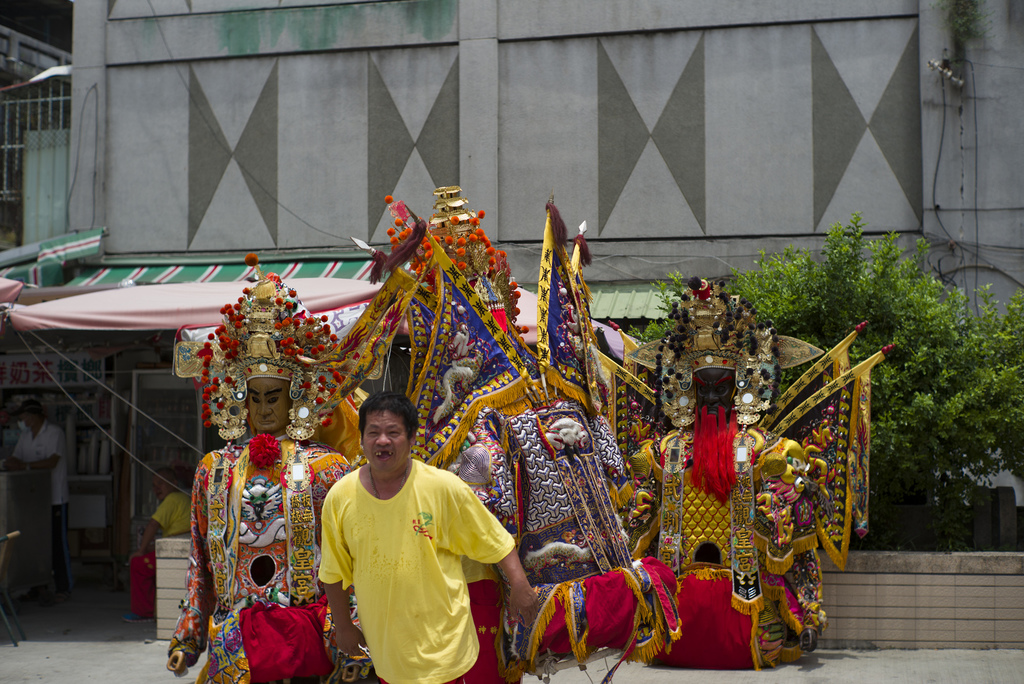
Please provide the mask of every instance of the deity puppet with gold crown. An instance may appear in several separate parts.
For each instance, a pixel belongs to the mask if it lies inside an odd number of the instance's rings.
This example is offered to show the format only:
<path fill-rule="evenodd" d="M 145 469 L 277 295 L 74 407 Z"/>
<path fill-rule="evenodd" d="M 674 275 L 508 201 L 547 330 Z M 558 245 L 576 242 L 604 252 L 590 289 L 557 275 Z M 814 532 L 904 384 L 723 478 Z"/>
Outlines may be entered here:
<path fill-rule="evenodd" d="M 578 272 L 579 250 L 574 261 L 565 252 L 565 226 L 552 202 L 548 204 L 541 272 L 537 353 L 527 347 L 519 324 L 521 295 L 511 277 L 504 253 L 492 246 L 480 223 L 485 213 L 471 211 L 458 186 L 437 189 L 431 220 L 418 220 L 404 205 L 387 198 L 397 223 L 389 265 L 394 268 L 409 258 L 418 277 L 408 311 L 412 360 L 408 393 L 419 412 L 424 461 L 457 473 L 515 538 L 522 566 L 540 598 L 540 613 L 529 624 L 502 610 L 504 585 L 494 568 L 464 562 L 473 614 L 480 638 L 480 658 L 466 681 L 485 682 L 517 681 L 523 673 L 549 674 L 572 658 L 583 664 L 599 649 L 613 649 L 621 660 L 647 661 L 677 636 L 673 573 L 655 559 L 632 560 L 616 510 L 631 494 L 624 461 L 604 414 L 585 288 Z"/>
<path fill-rule="evenodd" d="M 672 307 L 667 336 L 626 354 L 634 370 L 651 378 L 657 410 L 672 426 L 667 433 L 656 424 L 653 437 L 628 456 L 635 490 L 622 515 L 634 558 L 654 554 L 676 573 L 682 638 L 657 656 L 664 664 L 705 669 L 758 669 L 793 660 L 816 647 L 819 633 L 827 626 L 817 550 L 820 542 L 837 566 L 844 567 L 852 529 L 862 536 L 867 530 L 867 474 L 870 416 L 870 371 L 889 347 L 851 369 L 848 351 L 862 325 L 827 354 L 796 339 L 780 335 L 749 301 L 729 295 L 725 283 L 691 278 L 688 293 Z M 822 356 L 785 394 L 780 395 L 781 370 Z"/>
<path fill-rule="evenodd" d="M 190 561 L 187 574 L 187 595 L 169 649 L 168 668 L 180 676 L 208 649 L 209 657 L 196 681 L 213 683 L 350 681 L 369 670 L 369 662 L 353 661 L 338 653 L 333 639 L 333 621 L 317 573 L 320 559 L 321 507 L 330 487 L 350 469 L 345 455 L 311 439 L 345 411 L 354 408 L 344 398 L 361 377 L 359 370 L 338 361 L 338 350 L 349 338 L 339 341 L 326 319 L 309 313 L 292 290 L 275 273 L 262 273 L 256 256 L 249 254 L 245 263 L 254 268 L 259 281 L 244 288 L 238 301 L 222 307 L 223 322 L 204 342 L 181 342 L 175 348 L 175 372 L 180 376 L 198 378 L 202 388 L 204 426 L 217 426 L 228 446 L 205 455 L 197 469 L 192 490 Z M 363 329 L 386 327 L 360 320 Z M 367 353 L 366 336 L 355 345 Z M 236 443 L 248 432 L 252 438 Z"/>

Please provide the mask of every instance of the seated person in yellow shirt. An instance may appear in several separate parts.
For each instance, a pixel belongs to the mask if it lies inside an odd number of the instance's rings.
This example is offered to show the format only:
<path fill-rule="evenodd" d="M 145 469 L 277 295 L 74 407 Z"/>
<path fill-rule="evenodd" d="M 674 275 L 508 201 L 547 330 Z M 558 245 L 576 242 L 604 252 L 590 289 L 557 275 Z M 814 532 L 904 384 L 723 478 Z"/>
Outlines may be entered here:
<path fill-rule="evenodd" d="M 129 558 L 130 575 L 131 611 L 121 617 L 125 622 L 141 622 L 153 620 L 156 594 L 155 571 L 155 539 L 158 531 L 165 537 L 183 534 L 190 530 L 190 497 L 177 489 L 175 472 L 169 468 L 161 468 L 153 475 L 152 488 L 160 503 L 144 530 L 139 547 Z"/>
<path fill-rule="evenodd" d="M 371 395 L 359 408 L 359 425 L 366 465 L 340 479 L 328 493 L 323 509 L 322 559 L 319 572 L 334 615 L 337 647 L 347 654 L 367 646 L 380 682 L 441 684 L 462 678 L 473 667 L 479 651 L 461 559 L 463 555 L 485 564 L 496 563 L 510 581 L 509 611 L 521 613 L 529 625 L 538 611 L 538 600 L 521 567 L 514 540 L 459 477 L 411 458 L 411 441 L 417 433 L 418 417 L 414 405 L 402 394 L 388 392 Z M 362 630 L 348 620 L 348 595 L 354 585 Z"/>

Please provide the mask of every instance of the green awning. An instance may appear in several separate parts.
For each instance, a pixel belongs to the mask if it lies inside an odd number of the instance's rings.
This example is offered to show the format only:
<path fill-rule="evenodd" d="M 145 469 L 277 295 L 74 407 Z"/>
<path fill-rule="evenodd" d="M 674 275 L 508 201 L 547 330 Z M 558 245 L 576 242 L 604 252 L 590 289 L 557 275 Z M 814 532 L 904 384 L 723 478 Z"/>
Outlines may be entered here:
<path fill-rule="evenodd" d="M 23 282 L 29 285 L 40 287 L 57 286 L 63 284 L 63 269 L 61 263 L 55 260 L 48 260 L 44 262 L 32 262 L 0 269 L 0 277 Z"/>
<path fill-rule="evenodd" d="M 67 234 L 40 242 L 37 260 L 41 262 L 52 260 L 59 262 L 91 256 L 99 252 L 101 241 L 105 231 L 103 228 Z"/>
<path fill-rule="evenodd" d="M 587 283 L 593 296 L 591 304 L 591 317 L 596 320 L 603 321 L 610 319 L 636 319 L 640 318 L 661 319 L 668 314 L 662 307 L 662 297 L 658 290 L 645 283 L 628 284 L 615 284 Z"/>
<path fill-rule="evenodd" d="M 0 277 L 21 281 L 32 286 L 45 287 L 64 285 L 62 263 L 99 253 L 105 229 L 99 228 L 90 230 L 66 234 L 38 242 L 7 250 L 0 254 Z"/>
<path fill-rule="evenodd" d="M 255 273 L 255 269 L 242 263 L 231 264 L 179 265 L 168 264 L 141 266 L 115 266 L 94 268 L 83 273 L 69 282 L 68 286 L 114 285 L 130 279 L 137 284 L 180 283 L 191 282 L 233 282 L 246 280 Z M 363 280 L 368 278 L 371 262 L 364 259 L 351 260 L 314 260 L 287 262 L 261 262 L 260 266 L 264 272 L 275 272 L 285 281 L 300 278 L 343 278 Z"/>

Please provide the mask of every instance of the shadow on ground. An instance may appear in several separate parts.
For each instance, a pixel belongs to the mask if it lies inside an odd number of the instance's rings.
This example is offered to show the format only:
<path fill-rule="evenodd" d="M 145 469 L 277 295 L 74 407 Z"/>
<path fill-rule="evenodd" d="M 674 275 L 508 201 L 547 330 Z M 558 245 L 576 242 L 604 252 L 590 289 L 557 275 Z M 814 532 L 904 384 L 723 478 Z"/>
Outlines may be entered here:
<path fill-rule="evenodd" d="M 21 600 L 14 598 L 18 611 L 18 617 L 28 640 L 46 642 L 142 642 L 155 639 L 155 622 L 125 623 L 120 617 L 131 609 L 128 591 L 112 591 L 110 579 L 89 566 L 76 573 L 75 588 L 67 600 L 45 608 L 35 600 Z M 0 623 L 0 645 L 11 646 L 11 641 L 6 631 Z M 17 637 L 17 628 L 12 624 Z"/>

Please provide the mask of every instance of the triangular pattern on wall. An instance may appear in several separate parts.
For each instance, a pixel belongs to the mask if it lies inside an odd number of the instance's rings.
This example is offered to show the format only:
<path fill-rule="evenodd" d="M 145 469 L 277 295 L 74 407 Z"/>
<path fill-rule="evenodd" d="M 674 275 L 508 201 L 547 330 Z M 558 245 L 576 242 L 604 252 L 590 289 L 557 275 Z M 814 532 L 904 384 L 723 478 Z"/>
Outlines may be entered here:
<path fill-rule="evenodd" d="M 199 80 L 190 65 L 189 70 L 189 88 L 188 195 L 188 246 L 192 242 L 218 187 L 224 172 L 232 156 L 232 152 Z"/>
<path fill-rule="evenodd" d="M 278 182 L 278 65 L 275 63 L 235 149 L 235 158 L 239 165 L 244 179 L 266 225 L 274 244 L 278 242 L 278 204 L 276 198 Z"/>
<path fill-rule="evenodd" d="M 188 246 L 192 245 L 210 205 L 220 188 L 225 169 L 232 158 L 236 161 L 273 244 L 277 245 L 278 215 L 277 195 L 278 172 L 278 66 L 275 60 L 262 86 L 233 149 L 194 69 L 190 65 L 189 94 L 189 142 L 188 159 L 189 177 Z"/>
<path fill-rule="evenodd" d="M 689 56 L 670 94 L 659 112 L 652 132 L 641 115 L 618 69 L 601 41 L 597 42 L 598 121 L 598 235 L 602 233 L 621 198 L 649 141 L 653 141 L 682 196 L 680 205 L 684 200 L 701 231 L 706 231 L 705 98 L 704 40 L 702 34 Z M 649 110 L 651 102 L 644 104 Z"/>
<path fill-rule="evenodd" d="M 848 166 L 868 125 L 828 53 L 812 27 L 811 35 L 812 118 L 814 225 L 816 230 Z"/>
<path fill-rule="evenodd" d="M 832 199 L 819 224 L 824 227 L 836 222 L 847 223 L 852 213 L 869 211 L 869 220 L 875 230 L 899 230 L 916 223 L 917 216 L 874 137 L 869 130 L 863 136 Z"/>
<path fill-rule="evenodd" d="M 414 140 L 407 117 L 415 125 L 417 118 L 417 112 L 407 112 L 404 116 L 396 102 L 396 95 L 389 87 L 373 57 L 368 58 L 368 128 L 367 239 L 372 240 L 386 208 L 382 198 L 396 190 L 400 179 L 404 178 L 414 150 L 418 153 L 417 163 L 425 166 L 434 187 L 459 184 L 459 63 L 457 55 L 452 61 L 447 73 L 423 117 L 418 136 Z M 422 93 L 418 93 L 422 99 L 417 106 L 423 108 Z"/>
<path fill-rule="evenodd" d="M 598 215 L 598 235 L 602 231 L 650 137 L 648 130 L 607 53 L 598 40 L 598 187 L 599 208 Z"/>
<path fill-rule="evenodd" d="M 435 187 L 459 185 L 459 63 L 457 58 L 453 63 L 416 141 L 416 146 L 428 170 Z"/>
<path fill-rule="evenodd" d="M 849 70 L 852 78 L 858 79 L 859 104 L 836 65 L 837 56 L 852 59 L 859 56 L 830 35 L 834 55 L 820 38 L 818 31 L 830 32 L 836 30 L 830 26 L 812 28 L 812 64 L 814 175 L 814 222 L 816 231 L 822 224 L 825 213 L 836 206 L 836 192 L 853 193 L 839 199 L 839 205 L 846 206 L 858 196 L 855 186 L 842 182 L 851 171 L 850 162 L 866 134 L 872 136 L 892 172 L 889 178 L 895 179 L 920 225 L 923 212 L 922 196 L 920 94 L 918 60 L 918 25 L 916 20 L 910 29 L 903 22 L 882 26 L 879 31 L 903 41 L 902 46 L 889 44 L 887 54 L 873 56 L 872 61 L 880 66 L 872 73 L 885 83 L 884 88 L 865 79 L 863 66 Z M 889 201 L 895 216 L 906 216 L 900 204 Z M 862 179 L 861 185 L 872 186 L 878 178 Z M 835 210 L 829 212 L 830 220 L 835 220 Z M 874 101 L 875 107 L 867 108 Z"/>
<path fill-rule="evenodd" d="M 398 109 L 373 60 L 368 57 L 368 129 L 367 133 L 368 147 L 368 181 L 367 188 L 368 226 L 367 239 L 371 239 L 375 228 L 385 210 L 383 198 L 395 188 L 415 145 Z"/>
<path fill-rule="evenodd" d="M 702 35 L 675 87 L 652 133 L 652 137 L 684 196 L 702 231 L 706 234 L 706 193 L 705 82 L 704 39 Z"/>
<path fill-rule="evenodd" d="M 920 89 L 918 59 L 919 49 L 918 43 L 919 35 L 915 29 L 905 48 L 898 64 L 870 120 L 869 127 L 920 222 L 923 216 L 921 149 Z"/>
<path fill-rule="evenodd" d="M 844 22 L 814 24 L 813 30 L 830 57 L 865 119 L 870 119 L 901 57 L 902 50 L 916 29 L 916 22 L 903 20 Z"/>

